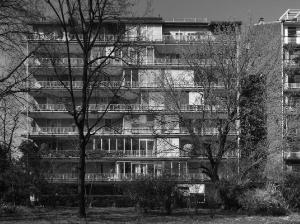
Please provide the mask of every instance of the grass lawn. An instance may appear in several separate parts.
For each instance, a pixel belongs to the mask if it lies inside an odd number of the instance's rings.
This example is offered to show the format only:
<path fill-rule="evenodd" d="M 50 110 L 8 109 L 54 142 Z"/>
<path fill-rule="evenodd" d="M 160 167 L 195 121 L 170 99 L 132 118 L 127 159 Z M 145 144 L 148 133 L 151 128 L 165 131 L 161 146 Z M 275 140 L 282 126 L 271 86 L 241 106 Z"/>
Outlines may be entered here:
<path fill-rule="evenodd" d="M 62 223 L 66 224 L 77 223 L 142 223 L 140 224 L 149 223 L 167 223 L 174 224 L 183 223 L 187 224 L 194 223 L 219 224 L 253 224 L 257 223 L 268 224 L 300 224 L 300 214 L 293 213 L 288 216 L 277 217 L 263 216 L 249 216 L 231 213 L 227 213 L 219 211 L 211 218 L 209 210 L 199 210 L 197 215 L 194 211 L 181 210 L 174 211 L 173 215 L 168 216 L 160 213 L 152 213 L 141 216 L 138 215 L 133 208 L 94 208 L 88 209 L 88 216 L 86 220 L 82 220 L 77 217 L 77 208 L 70 208 L 48 209 L 41 208 L 30 211 L 27 211 L 22 214 L 0 217 L 0 223 L 3 224 L 46 224 Z"/>

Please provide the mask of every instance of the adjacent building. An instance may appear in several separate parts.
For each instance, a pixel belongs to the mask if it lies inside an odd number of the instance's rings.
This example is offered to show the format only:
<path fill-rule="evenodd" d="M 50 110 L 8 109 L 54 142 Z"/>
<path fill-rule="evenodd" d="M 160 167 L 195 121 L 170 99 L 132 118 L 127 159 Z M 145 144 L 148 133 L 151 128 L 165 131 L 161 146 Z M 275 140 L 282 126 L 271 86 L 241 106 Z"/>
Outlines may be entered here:
<path fill-rule="evenodd" d="M 285 142 L 285 161 L 288 169 L 295 171 L 299 171 L 300 160 L 299 135 L 300 119 L 299 121 L 300 97 L 299 93 L 300 83 L 300 69 L 299 65 L 300 51 L 300 9 L 289 9 L 278 19 L 281 23 L 281 27 L 283 61 L 282 65 L 283 77 L 283 120 L 284 122 L 283 135 Z"/>

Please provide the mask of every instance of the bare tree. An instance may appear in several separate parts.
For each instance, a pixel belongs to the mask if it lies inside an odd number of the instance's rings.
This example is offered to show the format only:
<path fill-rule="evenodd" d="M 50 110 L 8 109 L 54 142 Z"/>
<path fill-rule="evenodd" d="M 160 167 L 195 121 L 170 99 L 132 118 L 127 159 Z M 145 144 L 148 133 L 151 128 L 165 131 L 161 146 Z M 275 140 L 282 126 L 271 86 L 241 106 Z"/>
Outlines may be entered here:
<path fill-rule="evenodd" d="M 224 24 L 216 24 L 211 34 L 204 37 L 196 43 L 181 47 L 180 59 L 187 67 L 189 74 L 185 71 L 180 75 L 164 74 L 165 92 L 163 99 L 166 109 L 176 115 L 174 123 L 176 128 L 180 127 L 180 131 L 187 133 L 190 137 L 190 144 L 181 145 L 180 150 L 189 152 L 191 156 L 208 158 L 208 162 L 201 165 L 202 170 L 214 183 L 220 179 L 219 169 L 225 156 L 235 155 L 237 159 L 235 166 L 239 173 L 241 152 L 240 137 L 241 127 L 240 122 L 243 114 L 243 120 L 247 115 L 247 107 L 251 111 L 250 105 L 240 105 L 244 98 L 242 94 L 244 84 L 250 77 L 263 77 L 264 82 L 262 99 L 264 103 L 278 96 L 268 89 L 275 81 L 273 73 L 278 67 L 280 59 L 280 36 L 270 37 L 269 33 L 275 27 L 262 27 L 252 26 L 241 30 L 238 23 L 232 22 Z M 259 159 L 255 162 L 259 163 L 263 157 L 256 155 Z M 188 94 L 183 88 L 191 88 Z M 244 167 L 243 172 L 247 172 L 249 168 Z M 265 104 L 258 105 L 267 108 Z M 247 165 L 254 166 L 253 162 Z M 275 80 L 280 80 L 280 75 Z M 193 115 L 188 115 L 190 111 Z"/>
<path fill-rule="evenodd" d="M 45 0 L 52 11 L 56 20 L 63 44 L 59 49 L 54 46 L 43 46 L 44 53 L 40 55 L 36 54 L 36 58 L 46 54 L 49 59 L 48 62 L 52 67 L 57 80 L 67 93 L 67 100 L 61 99 L 65 106 L 65 110 L 71 115 L 78 133 L 78 143 L 80 152 L 79 171 L 79 216 L 86 217 L 85 200 L 86 147 L 88 143 L 95 134 L 99 135 L 105 127 L 109 127 L 114 132 L 119 132 L 118 127 L 113 124 L 104 124 L 103 120 L 106 113 L 109 109 L 110 105 L 121 100 L 120 91 L 124 86 L 123 78 L 114 81 L 110 75 L 111 72 L 119 72 L 120 68 L 115 65 L 137 63 L 135 59 L 133 61 L 132 53 L 137 58 L 137 51 L 134 46 L 134 42 L 129 39 L 123 41 L 128 31 L 120 17 L 129 11 L 132 5 L 130 1 L 126 0 L 122 1 L 98 0 L 95 1 L 63 0 L 54 1 L 50 0 Z M 107 103 L 98 102 L 103 92 L 103 88 L 110 92 L 110 97 Z M 110 28 L 111 35 L 107 35 L 110 39 L 104 40 L 104 33 L 106 28 Z M 80 70 L 75 69 L 74 56 L 81 66 Z M 80 83 L 80 91 L 77 91 L 76 83 Z M 65 61 L 61 58 L 65 56 Z"/>
<path fill-rule="evenodd" d="M 23 124 L 21 120 L 21 110 L 18 110 L 17 104 L 14 100 L 7 98 L 0 100 L 0 136 L 1 136 L 0 140 L 1 144 L 5 146 L 5 147 L 8 151 L 8 156 L 11 162 L 12 158 L 12 154 L 17 147 L 18 144 L 20 143 L 16 137 L 18 133 L 22 128 Z"/>
<path fill-rule="evenodd" d="M 27 35 L 31 32 L 29 22 L 39 16 L 38 5 L 38 1 L 6 0 L 0 1 L 0 51 L 2 55 L 2 59 L 0 65 L 1 72 L 0 73 L 0 99 L 1 99 L 9 95 L 13 95 L 19 92 L 23 92 L 29 89 L 26 83 L 29 75 L 24 73 L 24 63 L 31 54 L 31 53 L 26 52 L 26 47 L 24 47 L 24 42 Z"/>

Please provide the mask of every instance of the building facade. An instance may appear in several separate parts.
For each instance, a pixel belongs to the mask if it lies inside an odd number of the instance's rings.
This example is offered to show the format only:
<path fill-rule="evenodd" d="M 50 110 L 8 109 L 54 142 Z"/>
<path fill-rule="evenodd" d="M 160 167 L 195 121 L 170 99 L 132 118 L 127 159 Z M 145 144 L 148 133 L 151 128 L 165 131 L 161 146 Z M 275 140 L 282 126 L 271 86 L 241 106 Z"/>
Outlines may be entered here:
<path fill-rule="evenodd" d="M 193 69 L 182 55 L 182 51 L 214 37 L 214 31 L 218 23 L 191 19 L 165 21 L 160 18 L 124 18 L 119 21 L 126 31 L 122 40 L 124 47 L 114 53 L 114 58 L 110 60 L 105 69 L 105 73 L 97 85 L 97 89 L 89 104 L 89 118 L 91 122 L 103 114 L 103 118 L 99 123 L 87 146 L 86 169 L 86 183 L 104 184 L 125 181 L 131 181 L 142 176 L 160 176 L 166 174 L 180 183 L 204 183 L 210 179 L 202 173 L 201 165 L 208 163 L 207 157 L 202 155 L 191 156 L 190 151 L 193 137 L 186 127 L 179 122 L 178 112 L 170 109 L 167 87 L 171 87 L 173 91 L 180 93 L 180 106 L 181 118 L 193 121 L 203 119 L 201 111 L 205 110 L 203 102 L 203 87 L 197 78 Z M 28 72 L 34 75 L 35 86 L 31 93 L 33 104 L 28 106 L 28 115 L 32 120 L 29 126 L 29 138 L 33 139 L 40 146 L 44 161 L 49 165 L 46 175 L 49 182 L 58 183 L 77 183 L 78 177 L 78 171 L 79 151 L 77 142 L 78 134 L 73 120 L 68 110 L 70 106 L 70 96 L 65 86 L 70 87 L 70 82 L 64 72 L 70 62 L 74 76 L 72 82 L 73 92 L 79 96 L 83 83 L 80 77 L 83 59 L 78 56 L 77 49 L 78 43 L 71 34 L 65 35 L 56 23 L 43 21 L 33 24 L 34 34 L 28 40 L 28 47 L 30 51 L 39 45 L 45 46 L 54 51 L 64 48 L 67 35 L 71 44 L 72 57 L 68 58 L 64 53 L 49 54 L 43 47 L 39 48 L 28 64 Z M 115 22 L 107 22 L 103 27 L 102 33 L 97 40 L 91 56 L 102 54 L 108 56 L 116 40 Z M 218 138 L 218 129 L 213 124 L 213 120 L 222 117 L 222 107 L 216 104 L 210 112 L 219 116 L 204 118 L 208 121 L 206 127 L 197 128 L 193 134 L 201 138 Z M 224 162 L 220 168 L 220 176 L 229 176 L 231 171 L 226 169 L 226 164 L 237 163 L 239 152 L 235 149 L 224 154 Z M 213 80 L 213 89 L 221 96 L 224 85 L 220 77 Z M 124 50 L 128 42 L 135 44 L 131 48 L 139 48 L 139 54 L 128 53 L 128 47 Z M 235 128 L 229 132 L 228 137 L 236 141 L 238 132 Z M 130 54 L 130 63 L 124 59 Z"/>
<path fill-rule="evenodd" d="M 282 65 L 283 77 L 283 101 L 284 109 L 283 107 L 284 127 L 283 136 L 285 140 L 286 147 L 285 158 L 286 165 L 288 170 L 299 171 L 300 157 L 299 150 L 300 152 L 299 143 L 299 104 L 300 100 L 299 95 L 300 79 L 299 60 L 300 50 L 299 46 L 300 42 L 300 9 L 289 9 L 278 19 L 281 23 L 282 31 L 282 42 L 283 61 Z"/>

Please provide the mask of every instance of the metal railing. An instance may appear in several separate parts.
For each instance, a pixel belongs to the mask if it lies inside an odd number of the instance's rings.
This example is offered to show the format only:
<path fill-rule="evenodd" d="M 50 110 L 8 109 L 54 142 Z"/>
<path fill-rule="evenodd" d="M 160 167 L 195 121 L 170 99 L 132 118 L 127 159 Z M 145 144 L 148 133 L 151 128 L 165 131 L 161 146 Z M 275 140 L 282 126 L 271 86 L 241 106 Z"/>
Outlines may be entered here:
<path fill-rule="evenodd" d="M 91 132 L 96 135 L 136 135 L 134 134 L 141 135 L 179 135 L 181 134 L 186 135 L 195 134 L 201 136 L 215 136 L 219 134 L 218 128 L 206 128 L 202 130 L 199 130 L 195 128 L 191 131 L 186 128 L 173 128 L 165 129 L 149 127 L 141 128 L 127 128 L 123 129 L 120 127 L 108 128 L 107 126 L 102 128 L 96 128 Z M 34 129 L 31 134 L 34 135 L 77 135 L 78 132 L 76 127 L 40 127 Z M 228 135 L 237 135 L 238 131 L 234 130 L 230 130 Z"/>
<path fill-rule="evenodd" d="M 299 89 L 300 87 L 300 83 L 288 83 L 287 87 L 290 89 Z"/>
<path fill-rule="evenodd" d="M 29 63 L 30 67 L 66 67 L 70 65 L 72 67 L 82 67 L 83 65 L 83 59 L 81 58 L 70 58 L 70 64 L 68 58 L 30 58 Z M 152 58 L 141 58 L 138 60 L 128 61 L 127 62 L 125 58 L 126 63 L 130 64 L 141 65 L 151 65 L 174 66 L 189 66 L 189 59 L 179 58 L 154 58 L 150 57 Z M 91 67 L 99 65 L 103 60 L 105 60 L 106 65 L 107 64 L 114 65 L 122 65 L 124 64 L 122 60 L 116 59 L 105 59 L 101 60 L 97 61 L 90 65 Z M 200 59 L 196 61 L 196 63 L 203 66 L 209 66 L 216 65 L 216 62 L 212 60 L 206 59 Z M 231 60 L 225 60 L 224 63 L 228 64 Z M 195 63 L 194 59 L 192 63 Z"/>
<path fill-rule="evenodd" d="M 137 180 L 143 178 L 163 178 L 163 176 L 161 175 L 150 174 L 132 173 L 86 173 L 85 176 L 85 180 L 88 181 L 128 181 Z M 174 173 L 165 177 L 165 180 L 176 181 L 207 181 L 209 178 L 205 175 L 201 173 L 194 173 L 186 174 Z M 74 182 L 78 181 L 78 174 L 74 173 L 54 173 L 56 174 L 51 174 L 45 175 L 45 177 L 48 181 L 53 182 Z"/>
<path fill-rule="evenodd" d="M 97 85 L 95 86 L 102 88 L 109 88 L 107 89 L 114 88 L 167 88 L 204 88 L 201 83 L 194 82 L 190 83 L 186 82 L 171 82 L 167 83 L 159 82 L 144 82 L 132 81 L 134 82 L 128 81 L 100 81 L 94 84 Z M 64 89 L 65 87 L 70 88 L 71 84 L 70 85 L 70 81 L 39 81 L 35 83 L 34 88 L 58 89 Z M 211 83 L 209 87 L 208 84 L 205 88 L 209 88 L 220 89 L 224 88 L 224 84 L 220 83 Z M 81 89 L 83 85 L 81 81 L 72 81 L 72 87 L 75 89 Z"/>
<path fill-rule="evenodd" d="M 284 154 L 284 158 L 287 159 L 299 160 L 300 162 L 300 152 L 299 151 L 297 152 L 285 152 Z"/>
<path fill-rule="evenodd" d="M 125 157 L 130 158 L 179 158 L 184 157 L 184 158 L 192 156 L 187 152 L 179 150 L 178 153 L 171 152 L 165 151 L 158 152 L 155 150 L 110 150 L 112 151 L 104 150 L 86 150 L 87 159 L 108 158 L 121 158 Z M 79 159 L 79 150 L 50 150 L 42 153 L 42 158 L 61 159 L 70 158 L 75 159 Z M 238 151 L 229 151 L 224 153 L 223 158 L 237 158 L 238 154 Z M 195 158 L 208 158 L 204 154 L 199 156 L 193 156 Z"/>
<path fill-rule="evenodd" d="M 96 42 L 137 42 L 141 41 L 158 42 L 162 41 L 167 43 L 180 42 L 196 42 L 208 40 L 214 40 L 214 36 L 207 33 L 194 33 L 193 35 L 189 34 L 180 33 L 180 35 L 164 34 L 153 35 L 148 34 L 134 35 L 108 35 L 110 34 L 103 35 L 99 35 L 96 40 Z M 41 33 L 36 33 L 28 37 L 28 41 L 48 41 L 65 42 L 66 40 L 65 35 L 58 35 L 55 33 L 47 33 L 49 34 Z M 68 34 L 67 37 L 70 42 L 77 42 L 75 35 Z M 80 40 L 83 41 L 83 35 L 78 35 Z M 95 37 L 91 37 L 91 39 L 93 38 Z"/>
<path fill-rule="evenodd" d="M 170 108 L 164 105 L 159 105 L 139 104 L 89 104 L 88 109 L 89 111 L 93 111 L 104 112 L 104 111 L 111 112 L 152 112 L 157 111 L 174 112 L 178 111 L 183 112 L 222 112 L 226 111 L 226 107 L 219 105 L 212 105 L 214 106 L 206 105 L 207 106 L 201 105 L 181 105 L 180 108 Z M 51 111 L 62 112 L 66 112 L 67 110 L 65 104 L 39 104 L 32 107 L 31 110 L 33 112 L 43 111 L 47 112 Z"/>

